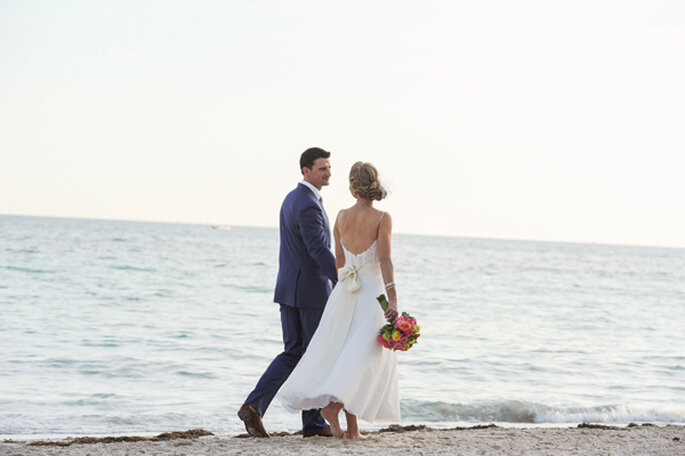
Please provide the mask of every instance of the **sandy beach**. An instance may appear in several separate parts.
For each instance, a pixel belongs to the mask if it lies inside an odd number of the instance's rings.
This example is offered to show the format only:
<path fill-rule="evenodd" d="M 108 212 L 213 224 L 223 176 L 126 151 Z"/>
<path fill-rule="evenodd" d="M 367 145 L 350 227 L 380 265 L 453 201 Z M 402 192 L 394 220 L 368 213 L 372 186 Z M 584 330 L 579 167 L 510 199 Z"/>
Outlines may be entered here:
<path fill-rule="evenodd" d="M 6 440 L 0 444 L 0 454 L 11 456 L 40 456 L 57 455 L 82 456 L 105 455 L 210 455 L 376 455 L 380 454 L 449 455 L 685 455 L 685 426 L 675 425 L 660 426 L 648 425 L 632 425 L 621 427 L 582 424 L 576 427 L 562 428 L 505 428 L 492 425 L 447 429 L 434 429 L 422 426 L 392 427 L 368 434 L 364 441 L 350 441 L 319 437 L 303 439 L 300 435 L 282 433 L 269 439 L 255 439 L 244 436 L 215 435 L 201 430 L 164 434 L 152 438 L 135 437 L 87 438 L 39 441 L 16 441 Z"/>

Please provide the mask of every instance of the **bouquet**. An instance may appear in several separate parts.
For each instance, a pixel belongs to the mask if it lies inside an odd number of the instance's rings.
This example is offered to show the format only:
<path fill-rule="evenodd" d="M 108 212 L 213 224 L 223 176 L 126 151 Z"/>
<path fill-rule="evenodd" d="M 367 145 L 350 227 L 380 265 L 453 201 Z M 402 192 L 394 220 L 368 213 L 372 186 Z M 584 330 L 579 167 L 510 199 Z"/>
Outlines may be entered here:
<path fill-rule="evenodd" d="M 381 328 L 377 337 L 378 341 L 386 348 L 393 350 L 407 351 L 415 344 L 420 336 L 420 327 L 417 323 L 416 319 L 406 312 L 402 312 L 400 316 L 396 317 L 394 321 L 385 325 Z M 377 299 L 385 313 L 389 305 L 385 295 L 380 295 Z"/>

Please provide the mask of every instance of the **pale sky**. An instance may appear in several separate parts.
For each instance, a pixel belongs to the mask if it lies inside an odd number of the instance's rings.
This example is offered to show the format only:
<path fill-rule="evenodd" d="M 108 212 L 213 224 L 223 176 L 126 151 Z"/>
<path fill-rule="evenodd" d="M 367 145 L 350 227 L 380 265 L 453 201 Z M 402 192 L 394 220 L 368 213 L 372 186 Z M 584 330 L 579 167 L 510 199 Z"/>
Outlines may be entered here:
<path fill-rule="evenodd" d="M 395 232 L 404 233 L 685 247 L 685 0 L 393 1 L 189 1 L 0 0 L 0 214 L 16 214 L 277 227 L 279 206 L 285 194 L 301 179 L 297 160 L 305 148 L 315 145 L 332 151 L 333 178 L 323 193 L 330 218 L 353 202 L 346 187 L 349 166 L 357 160 L 374 162 L 392 195 L 377 206 L 393 214 Z"/>

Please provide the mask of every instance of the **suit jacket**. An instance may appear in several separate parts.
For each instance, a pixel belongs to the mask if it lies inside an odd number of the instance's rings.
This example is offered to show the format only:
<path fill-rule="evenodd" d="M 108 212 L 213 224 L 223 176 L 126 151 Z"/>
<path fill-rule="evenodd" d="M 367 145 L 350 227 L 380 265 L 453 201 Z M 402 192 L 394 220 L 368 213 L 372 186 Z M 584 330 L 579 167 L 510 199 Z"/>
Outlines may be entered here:
<path fill-rule="evenodd" d="M 275 302 L 288 306 L 302 308 L 323 308 L 331 292 L 331 283 L 337 283 L 337 273 L 334 256 L 331 250 L 331 238 L 329 222 L 326 213 L 318 200 L 309 188 L 301 183 L 287 195 L 282 204 L 280 214 L 280 239 L 279 268 L 274 297 Z"/>

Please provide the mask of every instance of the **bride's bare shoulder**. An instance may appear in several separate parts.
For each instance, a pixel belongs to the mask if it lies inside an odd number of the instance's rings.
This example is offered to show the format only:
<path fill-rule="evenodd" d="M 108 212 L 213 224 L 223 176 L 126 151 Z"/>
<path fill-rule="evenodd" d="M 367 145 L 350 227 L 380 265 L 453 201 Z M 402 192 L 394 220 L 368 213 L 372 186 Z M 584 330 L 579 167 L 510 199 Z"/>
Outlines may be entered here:
<path fill-rule="evenodd" d="M 377 209 L 373 208 L 376 210 L 376 214 L 380 216 L 381 218 L 381 220 L 384 220 L 386 218 L 390 218 L 390 213 L 386 211 L 384 211 Z"/>
<path fill-rule="evenodd" d="M 347 208 L 345 209 L 341 209 L 338 213 L 336 217 L 335 225 L 337 226 L 341 224 L 345 224 L 350 214 L 350 209 L 352 208 Z"/>
<path fill-rule="evenodd" d="M 384 227 L 383 228 L 392 226 L 392 218 L 389 212 L 381 211 L 380 227 Z"/>
<path fill-rule="evenodd" d="M 340 210 L 337 215 L 337 219 L 343 218 L 347 216 L 348 215 L 351 208 L 346 208 Z"/>
<path fill-rule="evenodd" d="M 354 205 L 347 208 L 341 209 L 338 214 L 338 217 L 342 217 L 340 216 L 347 217 L 356 214 L 358 211 L 358 207 Z"/>

